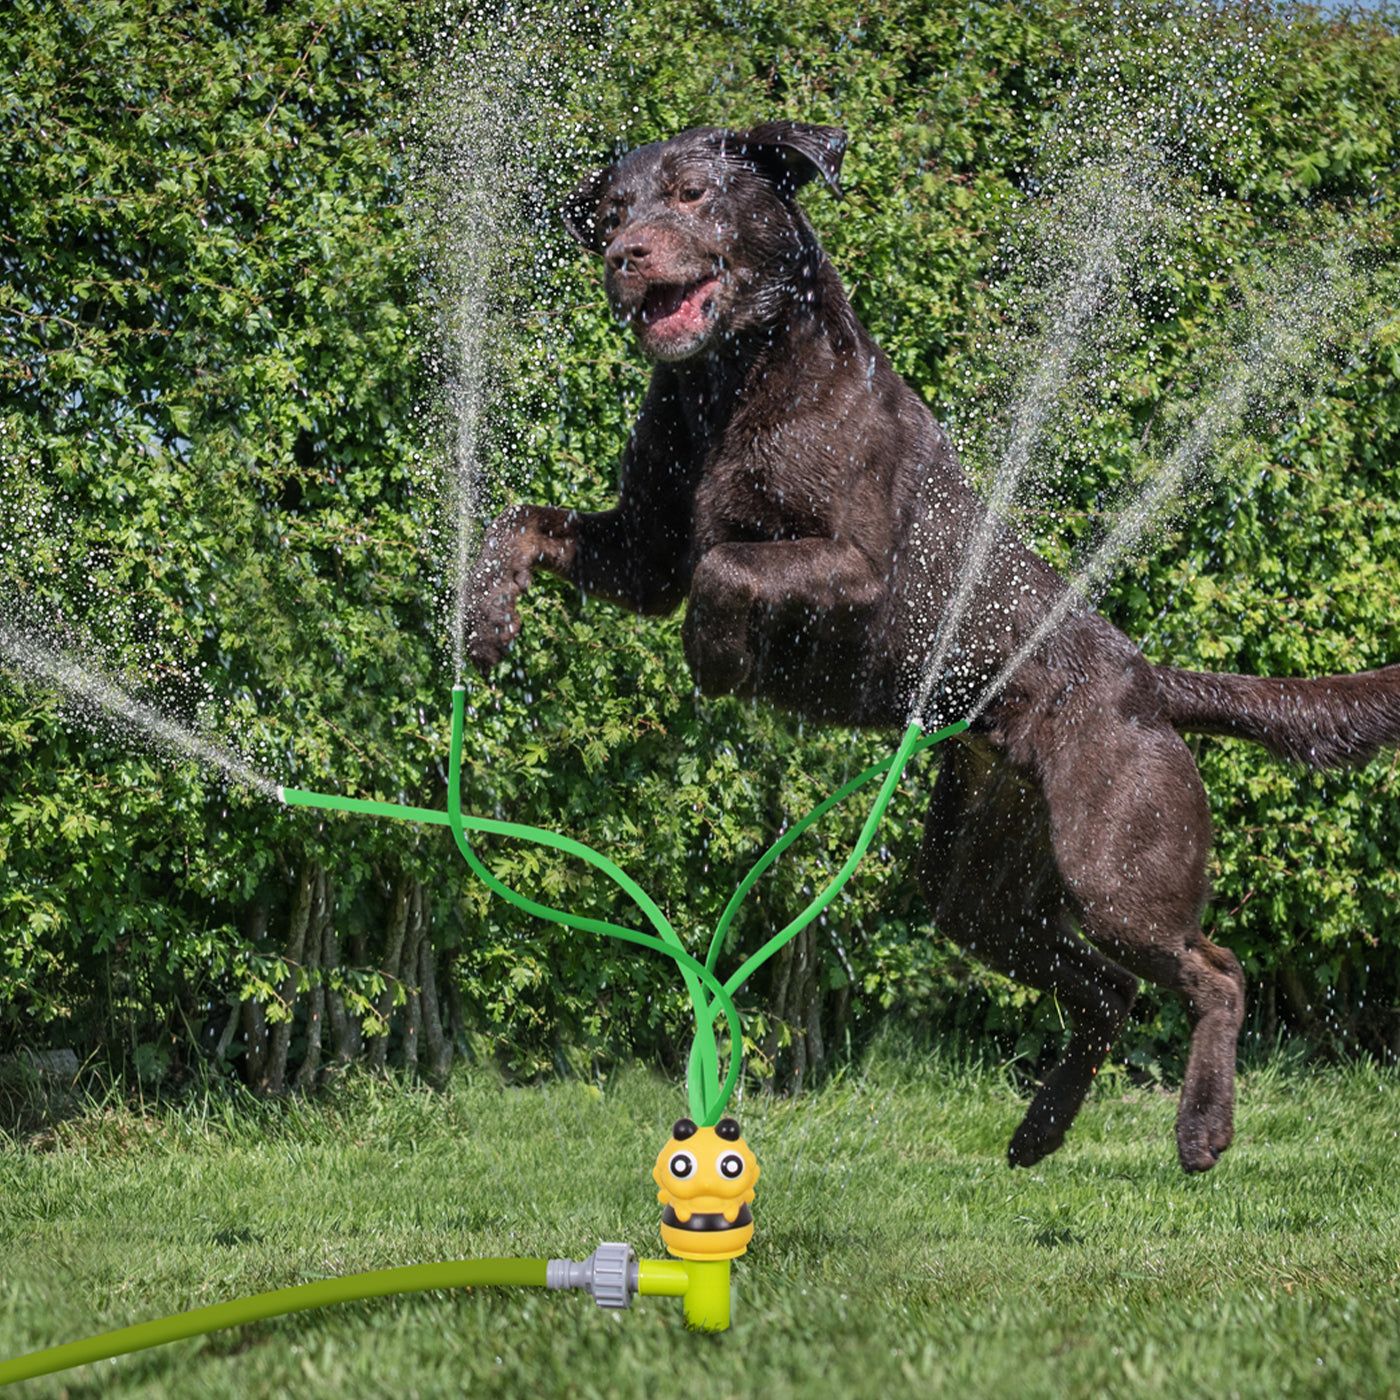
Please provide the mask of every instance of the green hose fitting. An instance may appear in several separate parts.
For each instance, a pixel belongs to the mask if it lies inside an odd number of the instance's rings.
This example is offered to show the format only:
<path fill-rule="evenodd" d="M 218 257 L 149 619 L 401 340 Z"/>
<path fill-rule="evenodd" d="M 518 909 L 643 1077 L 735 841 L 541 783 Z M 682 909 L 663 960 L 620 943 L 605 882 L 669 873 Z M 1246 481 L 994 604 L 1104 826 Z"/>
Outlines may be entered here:
<path fill-rule="evenodd" d="M 638 1259 L 629 1244 L 604 1241 L 591 1256 L 580 1262 L 561 1259 L 549 1261 L 546 1286 L 552 1290 L 576 1288 L 586 1291 L 600 1307 L 615 1309 L 629 1308 L 634 1295 L 681 1298 L 686 1325 L 694 1330 L 713 1332 L 727 1330 L 731 1320 L 731 1260 Z"/>
<path fill-rule="evenodd" d="M 672 1259 L 666 1260 L 641 1260 L 638 1267 L 638 1292 L 644 1296 L 681 1297 L 686 1325 L 693 1330 L 712 1332 L 728 1330 L 731 1320 L 731 1259 L 702 1261 Z"/>

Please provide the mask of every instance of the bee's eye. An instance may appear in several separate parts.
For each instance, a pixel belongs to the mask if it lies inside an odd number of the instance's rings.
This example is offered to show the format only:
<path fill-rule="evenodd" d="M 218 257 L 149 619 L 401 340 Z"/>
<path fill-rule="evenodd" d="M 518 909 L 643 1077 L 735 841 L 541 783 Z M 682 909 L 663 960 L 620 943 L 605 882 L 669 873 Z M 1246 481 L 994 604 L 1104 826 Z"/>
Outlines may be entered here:
<path fill-rule="evenodd" d="M 742 1156 L 734 1152 L 727 1152 L 721 1156 L 718 1162 L 718 1168 L 722 1176 L 729 1180 L 735 1180 L 743 1175 L 746 1165 Z"/>
<path fill-rule="evenodd" d="M 672 1176 L 679 1180 L 689 1179 L 694 1173 L 696 1169 L 696 1159 L 690 1152 L 679 1151 L 672 1154 L 668 1162 L 668 1169 Z"/>

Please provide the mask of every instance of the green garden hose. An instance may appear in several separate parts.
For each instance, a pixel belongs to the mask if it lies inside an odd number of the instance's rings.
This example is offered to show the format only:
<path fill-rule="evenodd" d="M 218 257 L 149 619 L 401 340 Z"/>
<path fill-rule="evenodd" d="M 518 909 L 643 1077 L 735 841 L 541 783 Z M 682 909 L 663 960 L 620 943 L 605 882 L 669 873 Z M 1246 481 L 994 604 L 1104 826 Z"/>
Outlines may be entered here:
<path fill-rule="evenodd" d="M 411 1292 L 483 1286 L 535 1287 L 552 1289 L 583 1288 L 604 1308 L 629 1308 L 632 1295 L 677 1297 L 681 1300 L 687 1325 L 699 1331 L 723 1331 L 730 1325 L 730 1261 L 639 1260 L 626 1244 L 604 1243 L 586 1261 L 502 1258 L 450 1261 L 367 1272 L 286 1288 L 165 1317 L 0 1362 L 0 1386 L 244 1324 L 331 1305 Z"/>
<path fill-rule="evenodd" d="M 490 1285 L 545 1287 L 548 1260 L 495 1258 L 441 1262 L 368 1272 L 291 1287 L 177 1314 L 0 1362 L 0 1386 L 234 1326 L 334 1304 L 408 1292 Z"/>

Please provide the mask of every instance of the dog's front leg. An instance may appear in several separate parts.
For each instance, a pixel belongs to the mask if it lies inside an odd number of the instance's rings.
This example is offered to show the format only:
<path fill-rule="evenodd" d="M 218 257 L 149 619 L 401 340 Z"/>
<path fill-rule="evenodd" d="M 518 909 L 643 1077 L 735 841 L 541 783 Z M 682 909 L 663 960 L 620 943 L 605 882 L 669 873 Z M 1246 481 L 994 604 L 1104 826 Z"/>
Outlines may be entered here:
<path fill-rule="evenodd" d="M 759 695 L 802 710 L 815 684 L 827 688 L 833 661 L 839 656 L 846 660 L 869 643 L 874 620 L 887 596 L 887 586 L 855 547 L 822 538 L 758 543 L 730 542 L 717 545 L 703 555 L 692 577 L 683 635 L 687 659 L 698 687 L 707 694 Z"/>
<path fill-rule="evenodd" d="M 690 522 L 684 506 L 665 499 L 658 510 L 651 497 L 628 491 L 615 509 L 604 512 L 581 512 L 557 507 L 521 504 L 504 511 L 488 528 L 478 560 L 466 585 L 466 653 L 481 672 L 486 673 L 503 658 L 520 629 L 518 602 L 538 569 L 558 576 L 588 594 L 640 613 L 657 614 L 673 611 L 685 595 L 685 561 Z"/>

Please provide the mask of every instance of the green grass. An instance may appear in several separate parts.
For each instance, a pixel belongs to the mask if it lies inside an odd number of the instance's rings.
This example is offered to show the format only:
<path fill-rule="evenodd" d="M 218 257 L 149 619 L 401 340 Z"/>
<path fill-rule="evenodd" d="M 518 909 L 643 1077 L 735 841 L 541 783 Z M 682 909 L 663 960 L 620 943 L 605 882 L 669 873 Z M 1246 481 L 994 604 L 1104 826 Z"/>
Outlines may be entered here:
<path fill-rule="evenodd" d="M 1238 1143 L 1212 1174 L 1188 1180 L 1175 1166 L 1172 1096 L 1105 1079 L 1063 1151 L 1033 1171 L 1010 1172 L 1001 1157 L 1022 1105 L 1005 1075 L 887 1049 L 866 1068 L 795 1102 L 747 1102 L 738 1112 L 761 1163 L 755 1244 L 739 1265 L 735 1327 L 719 1338 L 687 1334 L 672 1300 L 639 1300 L 628 1315 L 603 1314 L 584 1296 L 487 1289 L 343 1306 L 192 1340 L 14 1386 L 14 1396 L 323 1396 L 842 1397 L 948 1394 L 955 1397 L 1400 1395 L 1400 1076 L 1368 1067 L 1316 1071 L 1273 1063 L 1243 1078 Z M 185 1309 L 336 1274 L 460 1256 L 584 1256 L 603 1238 L 630 1240 L 644 1255 L 660 1255 L 651 1164 L 684 1100 L 677 1088 L 633 1070 L 599 1090 L 577 1083 L 507 1089 L 483 1073 L 460 1075 L 442 1095 L 360 1080 L 311 1105 L 231 1107 L 214 1097 L 153 1113 L 100 1104 L 29 1140 L 0 1145 L 0 1356 L 10 1356 Z"/>

